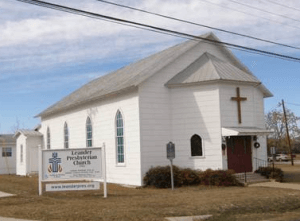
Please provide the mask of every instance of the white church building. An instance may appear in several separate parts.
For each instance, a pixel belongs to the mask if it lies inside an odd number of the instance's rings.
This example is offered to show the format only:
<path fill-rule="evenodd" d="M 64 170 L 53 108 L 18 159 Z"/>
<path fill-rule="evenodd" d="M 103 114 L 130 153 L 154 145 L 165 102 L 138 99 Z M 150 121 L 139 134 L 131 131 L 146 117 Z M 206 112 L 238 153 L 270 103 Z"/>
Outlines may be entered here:
<path fill-rule="evenodd" d="M 202 170 L 209 169 L 233 169 L 237 172 L 254 171 L 257 166 L 257 161 L 267 161 L 266 136 L 269 132 L 265 130 L 264 113 L 264 98 L 273 96 L 270 92 L 224 45 L 210 43 L 204 40 L 196 41 L 190 40 L 167 49 L 94 80 L 90 82 L 37 115 L 41 118 L 41 127 L 39 131 L 43 136 L 43 147 L 49 149 L 99 147 L 106 143 L 107 182 L 141 186 L 144 175 L 151 167 L 169 165 L 166 155 L 166 144 L 171 141 L 175 143 L 176 157 L 173 162 L 177 166 Z M 220 41 L 214 34 L 209 33 L 200 37 Z"/>

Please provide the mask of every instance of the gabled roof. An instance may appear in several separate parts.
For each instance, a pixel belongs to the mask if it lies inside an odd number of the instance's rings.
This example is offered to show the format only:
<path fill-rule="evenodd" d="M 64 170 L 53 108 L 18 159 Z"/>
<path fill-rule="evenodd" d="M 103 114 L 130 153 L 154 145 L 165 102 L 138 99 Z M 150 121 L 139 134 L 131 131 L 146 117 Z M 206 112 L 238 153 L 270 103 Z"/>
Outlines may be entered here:
<path fill-rule="evenodd" d="M 80 105 L 114 95 L 117 95 L 131 90 L 135 90 L 140 84 L 161 70 L 201 42 L 203 40 L 190 40 L 174 46 L 143 59 L 104 76 L 98 78 L 88 83 L 40 113 L 35 117 L 44 117 L 77 107 Z M 234 70 L 236 76 L 241 80 L 255 81 L 255 82 L 260 83 L 246 67 L 224 46 L 220 46 L 221 50 L 227 55 L 232 62 L 231 64 L 224 62 L 217 58 L 207 54 L 200 60 L 205 63 L 205 60 L 209 60 L 215 71 L 215 78 L 220 77 L 225 77 L 225 73 L 221 73 L 224 68 L 228 76 L 231 70 Z M 220 41 L 212 32 L 201 36 L 202 38 L 211 39 L 216 41 Z M 187 68 L 185 74 L 181 73 L 181 77 L 186 74 L 190 73 L 194 66 L 197 66 L 195 62 L 191 61 L 194 65 L 190 64 L 189 68 Z M 265 93 L 263 94 L 272 95 L 263 85 L 259 85 L 260 89 Z M 199 79 L 204 77 L 200 77 L 200 74 L 205 72 L 200 70 L 200 72 L 196 75 Z"/>
<path fill-rule="evenodd" d="M 56 113 L 77 106 L 81 104 L 100 99 L 100 98 L 121 93 L 128 90 L 136 88 L 138 85 L 156 73 L 164 67 L 173 61 L 182 54 L 187 51 L 195 45 L 199 43 L 199 41 L 186 41 L 186 42 L 179 44 L 143 59 L 135 63 L 131 64 L 111 73 L 93 80 L 56 103 L 37 115 L 37 117 L 41 117 Z M 208 37 L 210 33 L 202 36 L 204 38 Z"/>
<path fill-rule="evenodd" d="M 22 134 L 27 137 L 38 137 L 43 136 L 42 133 L 39 132 L 34 130 L 25 129 L 21 129 L 19 130 L 15 133 L 14 138 L 18 138 L 18 136 Z"/>
<path fill-rule="evenodd" d="M 0 134 L 0 146 L 8 144 L 14 144 L 16 143 L 16 139 L 15 139 L 13 134 Z"/>
<path fill-rule="evenodd" d="M 167 82 L 166 86 L 177 86 L 196 83 L 212 81 L 220 80 L 229 81 L 234 81 L 247 82 L 259 84 L 261 82 L 253 75 L 251 75 L 229 63 L 222 60 L 207 52 L 206 52 L 197 59 L 182 71 L 180 72 L 174 77 Z"/>

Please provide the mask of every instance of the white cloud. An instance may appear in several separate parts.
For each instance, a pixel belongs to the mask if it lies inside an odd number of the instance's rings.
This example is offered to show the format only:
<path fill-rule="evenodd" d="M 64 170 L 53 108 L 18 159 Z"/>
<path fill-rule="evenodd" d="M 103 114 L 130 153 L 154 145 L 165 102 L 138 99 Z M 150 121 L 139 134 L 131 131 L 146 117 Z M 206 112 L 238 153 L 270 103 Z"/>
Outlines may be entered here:
<path fill-rule="evenodd" d="M 60 12 L 10 0 L 10 1 L 0 3 L 0 10 L 5 11 L 5 19 L 0 21 L 1 34 L 0 39 L 0 73 L 6 73 L 5 77 L 0 75 L 0 79 L 23 75 L 22 69 L 26 73 L 31 70 L 50 68 L 57 66 L 75 63 L 83 63 L 96 60 L 104 64 L 116 62 L 121 59 L 128 61 L 142 57 L 182 40 L 175 38 L 108 22 Z M 194 22 L 275 41 L 282 42 L 293 45 L 299 44 L 300 37 L 298 29 L 280 25 L 275 23 L 207 3 L 207 1 L 275 20 L 291 25 L 300 26 L 300 24 L 278 17 L 271 16 L 224 0 L 190 0 L 186 1 L 176 0 L 149 0 L 145 1 L 120 1 L 124 4 L 158 13 L 167 15 Z M 155 16 L 116 7 L 92 0 L 79 1 L 53 0 L 51 2 L 90 11 L 166 28 L 198 35 L 212 30 L 165 19 Z M 217 32 L 218 37 L 225 41 L 248 46 L 263 47 L 273 50 L 268 44 Z M 269 5 L 263 1 L 255 1 L 255 6 L 267 10 L 280 14 L 290 14 L 289 16 L 300 19 L 298 13 L 273 5 Z M 293 1 L 294 6 L 300 8 L 300 2 Z M 38 75 L 43 73 L 34 72 Z"/>

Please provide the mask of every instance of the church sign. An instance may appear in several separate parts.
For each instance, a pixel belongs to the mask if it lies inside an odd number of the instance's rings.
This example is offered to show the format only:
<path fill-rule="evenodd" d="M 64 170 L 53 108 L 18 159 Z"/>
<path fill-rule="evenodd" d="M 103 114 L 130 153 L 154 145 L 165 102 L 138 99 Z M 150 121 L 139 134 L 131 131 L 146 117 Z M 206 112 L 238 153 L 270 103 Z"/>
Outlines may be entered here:
<path fill-rule="evenodd" d="M 43 161 L 42 176 L 44 181 L 49 180 L 60 180 L 95 179 L 101 179 L 101 148 L 92 148 L 88 149 L 71 149 L 47 150 L 43 151 Z"/>
<path fill-rule="evenodd" d="M 103 182 L 104 197 L 107 198 L 106 175 L 105 148 L 105 144 L 101 147 L 97 148 L 65 149 L 52 149 L 42 150 L 40 145 L 39 148 L 39 195 L 42 195 L 42 182 L 50 182 L 81 181 L 85 181 L 85 183 L 56 183 L 46 184 L 45 191 L 58 191 L 81 190 L 99 189 L 99 182 Z"/>

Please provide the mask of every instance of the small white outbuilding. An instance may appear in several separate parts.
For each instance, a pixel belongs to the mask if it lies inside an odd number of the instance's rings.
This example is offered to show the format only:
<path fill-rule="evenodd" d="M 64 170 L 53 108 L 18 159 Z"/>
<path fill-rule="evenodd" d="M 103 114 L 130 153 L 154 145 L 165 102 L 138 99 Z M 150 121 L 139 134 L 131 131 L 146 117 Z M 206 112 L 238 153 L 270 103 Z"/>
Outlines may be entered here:
<path fill-rule="evenodd" d="M 13 135 L 14 134 L 1 134 L 0 137 L 0 149 L 1 153 L 0 158 L 0 174 L 15 174 L 16 172 L 16 141 Z"/>
<path fill-rule="evenodd" d="M 15 135 L 16 141 L 16 174 L 25 176 L 30 174 L 37 173 L 38 171 L 38 146 L 42 144 L 42 141 L 43 137 L 41 133 L 35 130 L 18 130 Z"/>

